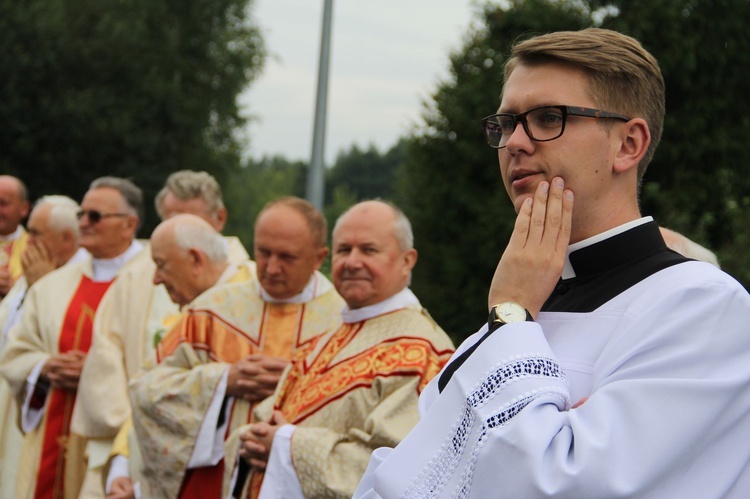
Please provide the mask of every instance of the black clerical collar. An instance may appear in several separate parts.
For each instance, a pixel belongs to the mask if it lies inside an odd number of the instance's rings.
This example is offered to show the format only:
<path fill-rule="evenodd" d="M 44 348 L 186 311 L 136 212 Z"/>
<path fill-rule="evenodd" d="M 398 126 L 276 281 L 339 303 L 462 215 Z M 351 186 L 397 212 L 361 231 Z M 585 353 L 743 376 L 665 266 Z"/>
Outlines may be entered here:
<path fill-rule="evenodd" d="M 592 312 L 614 297 L 657 272 L 688 260 L 667 247 L 658 226 L 651 217 L 637 220 L 573 245 L 569 249 L 565 273 L 542 308 L 542 312 L 562 312 L 585 313 Z M 438 388 L 441 393 L 454 373 L 483 341 L 492 334 L 501 334 L 502 327 L 494 332 L 487 332 L 474 344 L 453 360 L 443 371 L 438 381 Z"/>
<path fill-rule="evenodd" d="M 585 277 L 615 268 L 619 266 L 640 260 L 657 252 L 667 249 L 657 225 L 651 217 L 644 217 L 580 242 L 570 245 L 563 272 L 562 279 L 566 280 L 577 277 Z"/>
<path fill-rule="evenodd" d="M 573 247 L 568 256 L 571 272 L 560 280 L 541 311 L 584 312 L 591 312 L 619 294 L 653 274 L 668 267 L 687 261 L 685 257 L 671 250 L 666 246 L 657 224 L 651 220 L 590 244 L 584 243 L 581 248 Z"/>

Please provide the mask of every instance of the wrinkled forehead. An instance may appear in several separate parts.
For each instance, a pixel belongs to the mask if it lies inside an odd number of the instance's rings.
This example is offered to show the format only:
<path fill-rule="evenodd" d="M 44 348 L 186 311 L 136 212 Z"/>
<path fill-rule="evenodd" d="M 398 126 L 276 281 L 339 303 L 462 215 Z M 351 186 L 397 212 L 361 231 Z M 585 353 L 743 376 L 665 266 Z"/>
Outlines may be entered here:
<path fill-rule="evenodd" d="M 85 194 L 81 204 L 81 208 L 86 209 L 95 209 L 104 212 L 117 212 L 127 210 L 128 206 L 126 200 L 118 190 L 108 187 L 98 187 L 90 190 Z"/>

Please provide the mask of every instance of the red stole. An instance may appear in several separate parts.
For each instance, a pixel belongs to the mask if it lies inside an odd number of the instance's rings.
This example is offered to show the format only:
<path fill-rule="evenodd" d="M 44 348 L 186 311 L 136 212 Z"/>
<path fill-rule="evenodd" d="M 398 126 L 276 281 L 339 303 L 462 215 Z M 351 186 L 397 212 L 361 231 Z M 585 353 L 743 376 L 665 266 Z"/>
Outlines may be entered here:
<path fill-rule="evenodd" d="M 59 389 L 52 389 L 49 398 L 41 457 L 34 498 L 38 499 L 57 498 L 63 497 L 66 462 L 65 455 L 65 445 L 70 432 L 70 422 L 77 393 Z M 87 352 L 91 345 L 94 314 L 102 298 L 112 281 L 102 282 L 94 282 L 88 277 L 84 275 L 67 309 L 59 336 L 58 352 L 63 353 L 73 350 Z"/>

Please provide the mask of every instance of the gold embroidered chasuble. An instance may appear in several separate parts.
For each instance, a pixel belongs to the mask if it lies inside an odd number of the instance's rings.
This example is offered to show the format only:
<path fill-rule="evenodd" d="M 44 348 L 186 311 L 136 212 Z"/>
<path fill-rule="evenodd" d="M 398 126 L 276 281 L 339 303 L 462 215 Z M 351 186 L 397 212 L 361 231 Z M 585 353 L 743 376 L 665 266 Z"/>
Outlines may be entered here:
<path fill-rule="evenodd" d="M 255 353 L 289 358 L 297 351 L 338 326 L 343 302 L 331 283 L 317 271 L 314 276 L 314 297 L 305 303 L 272 303 L 262 300 L 259 282 L 255 280 L 247 283 L 226 285 L 206 292 L 193 303 L 177 325 L 164 338 L 158 347 L 159 365 L 136 376 L 131 383 L 131 399 L 133 410 L 133 423 L 145 465 L 141 472 L 143 492 L 147 497 L 178 498 L 200 427 L 218 384 L 230 364 Z M 252 405 L 237 399 L 228 415 L 230 431 L 248 421 Z M 221 474 L 216 483 L 211 485 L 217 496 L 221 493 Z"/>
<path fill-rule="evenodd" d="M 128 418 L 121 426 L 114 438 L 110 439 L 100 439 L 101 451 L 106 451 L 104 458 L 99 460 L 97 465 L 102 467 L 101 471 L 104 477 L 98 481 L 106 482 L 106 477 L 109 472 L 109 460 L 116 456 L 122 456 L 129 459 L 129 467 L 130 477 L 134 484 L 140 480 L 140 473 L 141 457 L 136 446 L 135 437 L 132 431 L 133 424 L 130 412 L 128 412 Z M 232 269 L 227 269 L 228 272 L 233 272 L 233 274 L 225 275 L 215 287 L 239 283 L 244 283 L 256 279 L 255 270 L 255 261 L 247 260 Z M 173 323 L 172 327 L 176 326 L 183 314 L 179 313 L 168 319 Z M 154 365 L 156 361 L 156 348 L 155 345 L 150 356 L 150 366 Z M 130 411 L 130 401 L 128 397 L 128 411 Z M 145 361 L 144 365 L 148 368 L 149 361 Z M 107 443 L 106 447 L 101 446 L 102 443 Z M 91 376 L 92 380 L 96 378 Z M 91 444 L 88 449 L 91 450 Z M 91 467 L 91 461 L 88 466 Z"/>
<path fill-rule="evenodd" d="M 395 446 L 418 422 L 417 404 L 419 393 L 449 359 L 454 350 L 451 340 L 419 304 L 356 322 L 343 324 L 332 334 L 321 340 L 309 354 L 294 363 L 281 381 L 275 395 L 262 403 L 255 412 L 258 419 L 268 419 L 272 408 L 281 410 L 289 421 L 296 426 L 291 443 L 291 456 L 298 480 L 306 497 L 351 497 L 366 467 L 372 450 L 381 446 Z M 239 428 L 226 443 L 227 467 L 225 474 L 225 493 L 237 458 Z M 257 497 L 263 475 L 253 471 L 245 488 L 247 497 Z"/>
<path fill-rule="evenodd" d="M 24 404 L 27 388 L 26 378 L 36 365 L 47 360 L 50 355 L 74 349 L 85 351 L 89 349 L 94 313 L 99 302 L 110 282 L 95 282 L 91 280 L 92 265 L 90 257 L 82 262 L 64 266 L 46 275 L 30 288 L 24 300 L 24 308 L 18 324 L 10 331 L 8 342 L 0 360 L 0 372 L 9 383 L 15 395 L 19 408 Z M 16 498 L 32 497 L 38 478 L 42 478 L 40 463 L 44 455 L 51 460 L 54 453 L 50 442 L 57 441 L 61 443 L 60 452 L 65 454 L 65 461 L 55 474 L 52 487 L 56 490 L 63 484 L 65 490 L 60 497 L 71 498 L 76 496 L 85 472 L 83 450 L 86 441 L 74 434 L 68 434 L 71 414 L 75 404 L 75 393 L 52 389 L 46 399 L 47 405 L 39 425 L 24 436 L 17 479 Z M 48 434 L 56 416 L 63 414 L 64 418 L 55 424 L 62 425 L 64 437 L 60 440 Z M 57 403 L 65 408 L 62 413 L 51 407 Z"/>

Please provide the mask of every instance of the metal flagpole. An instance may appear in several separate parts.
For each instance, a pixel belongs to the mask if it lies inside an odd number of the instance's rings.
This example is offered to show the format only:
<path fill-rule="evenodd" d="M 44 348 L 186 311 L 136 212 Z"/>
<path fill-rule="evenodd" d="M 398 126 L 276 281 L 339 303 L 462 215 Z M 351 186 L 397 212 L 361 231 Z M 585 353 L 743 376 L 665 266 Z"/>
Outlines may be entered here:
<path fill-rule="evenodd" d="M 306 199 L 322 211 L 324 200 L 324 184 L 325 176 L 324 155 L 327 103 L 328 81 L 333 0 L 324 0 L 324 8 L 319 63 L 318 80 L 312 150 L 310 167 L 307 178 Z"/>

